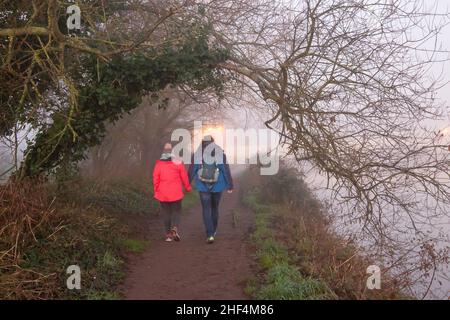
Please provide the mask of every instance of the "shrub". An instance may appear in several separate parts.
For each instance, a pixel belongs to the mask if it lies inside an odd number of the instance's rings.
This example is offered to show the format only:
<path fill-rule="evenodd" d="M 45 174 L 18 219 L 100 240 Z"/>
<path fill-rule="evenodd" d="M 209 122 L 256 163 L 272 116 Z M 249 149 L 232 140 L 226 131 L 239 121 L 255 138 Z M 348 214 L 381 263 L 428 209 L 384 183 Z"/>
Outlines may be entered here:
<path fill-rule="evenodd" d="M 74 185 L 72 192 L 64 198 L 75 199 L 80 203 L 95 206 L 109 212 L 116 213 L 139 214 L 148 214 L 154 211 L 157 207 L 157 202 L 153 198 L 150 188 L 151 183 L 147 183 L 135 181 L 127 181 L 119 180 L 115 181 L 99 182 L 88 180 L 84 180 Z"/>
<path fill-rule="evenodd" d="M 50 184 L 36 180 L 17 183 L 12 182 L 0 187 L 1 210 L 0 215 L 0 246 L 0 299 L 36 299 L 67 298 L 72 299 L 113 298 L 115 286 L 123 276 L 123 262 L 121 257 L 122 241 L 128 230 L 113 217 L 92 206 L 71 205 L 62 201 L 54 201 L 55 193 L 51 192 Z M 69 291 L 66 287 L 67 267 L 74 264 L 80 266 L 82 273 L 82 290 Z"/>

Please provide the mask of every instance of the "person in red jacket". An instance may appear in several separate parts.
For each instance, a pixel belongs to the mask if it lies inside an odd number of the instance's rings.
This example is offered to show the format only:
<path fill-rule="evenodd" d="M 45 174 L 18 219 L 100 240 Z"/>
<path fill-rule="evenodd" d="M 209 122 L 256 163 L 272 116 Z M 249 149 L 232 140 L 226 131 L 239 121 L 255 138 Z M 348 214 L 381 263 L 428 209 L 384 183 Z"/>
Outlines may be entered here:
<path fill-rule="evenodd" d="M 170 143 L 166 143 L 160 159 L 156 162 L 153 173 L 154 197 L 160 202 L 164 218 L 164 222 L 166 234 L 166 241 L 168 242 L 181 240 L 178 227 L 179 227 L 181 212 L 181 203 L 184 196 L 183 190 L 183 186 L 188 193 L 192 190 L 186 170 L 182 161 L 174 157 L 172 153 L 172 146 Z"/>

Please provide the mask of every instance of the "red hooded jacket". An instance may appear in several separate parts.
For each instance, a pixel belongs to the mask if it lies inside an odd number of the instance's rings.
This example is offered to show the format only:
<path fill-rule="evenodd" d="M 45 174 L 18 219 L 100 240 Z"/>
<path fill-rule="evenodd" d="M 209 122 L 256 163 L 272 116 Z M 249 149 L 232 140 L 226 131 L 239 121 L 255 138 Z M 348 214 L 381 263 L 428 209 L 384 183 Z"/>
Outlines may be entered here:
<path fill-rule="evenodd" d="M 154 197 L 158 200 L 164 202 L 172 202 L 180 200 L 184 197 L 183 189 L 183 185 L 188 193 L 192 190 L 185 167 L 182 161 L 174 159 L 172 160 L 157 160 L 154 168 L 153 175 Z"/>

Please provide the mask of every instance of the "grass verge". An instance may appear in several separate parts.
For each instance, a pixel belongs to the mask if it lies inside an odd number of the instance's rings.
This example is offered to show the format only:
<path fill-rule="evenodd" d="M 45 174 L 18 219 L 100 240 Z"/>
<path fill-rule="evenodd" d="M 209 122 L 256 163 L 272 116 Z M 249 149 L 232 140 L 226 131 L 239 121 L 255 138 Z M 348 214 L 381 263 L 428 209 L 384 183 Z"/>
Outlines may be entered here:
<path fill-rule="evenodd" d="M 275 238 L 274 232 L 269 228 L 271 217 L 271 210 L 270 206 L 262 205 L 255 193 L 248 193 L 244 199 L 245 204 L 255 212 L 255 230 L 251 237 L 256 247 L 256 256 L 260 270 L 258 275 L 249 281 L 246 289 L 246 293 L 255 299 L 264 300 L 306 300 L 335 299 L 336 297 L 323 281 L 303 276 L 299 271 L 285 246 Z"/>
<path fill-rule="evenodd" d="M 152 213 L 154 208 L 145 189 L 137 184 L 116 182 L 102 185 L 79 181 L 62 189 L 57 189 L 52 184 L 35 180 L 19 183 L 10 183 L 0 187 L 1 204 L 0 219 L 0 293 L 0 299 L 118 299 L 117 286 L 124 277 L 124 257 L 127 252 L 141 253 L 150 243 L 137 235 L 132 224 L 126 222 Z M 66 282 L 69 275 L 66 271 L 70 265 L 79 265 L 81 272 L 81 290 L 67 290 Z"/>
<path fill-rule="evenodd" d="M 294 169 L 282 166 L 276 176 L 261 177 L 250 169 L 242 180 L 246 183 L 240 188 L 247 191 L 240 196 L 245 205 L 255 213 L 255 227 L 252 237 L 255 249 L 258 268 L 254 278 L 249 280 L 246 291 L 254 299 L 291 299 L 295 300 L 348 299 L 401 299 L 408 298 L 401 294 L 401 288 L 395 278 L 383 273 L 383 284 L 381 290 L 367 290 L 366 283 L 368 276 L 367 267 L 374 264 L 370 257 L 366 257 L 354 242 L 336 234 L 331 223 L 331 216 L 312 194 Z"/>

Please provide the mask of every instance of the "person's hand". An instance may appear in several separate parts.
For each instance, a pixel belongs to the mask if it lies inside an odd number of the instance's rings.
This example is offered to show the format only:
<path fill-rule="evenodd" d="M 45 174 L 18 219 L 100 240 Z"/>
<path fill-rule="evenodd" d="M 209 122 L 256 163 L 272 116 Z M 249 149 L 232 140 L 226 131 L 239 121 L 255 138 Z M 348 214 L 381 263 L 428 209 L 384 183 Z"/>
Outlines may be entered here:
<path fill-rule="evenodd" d="M 228 191 L 227 189 L 227 193 L 231 194 L 232 192 L 233 194 L 233 189 L 229 189 Z"/>

